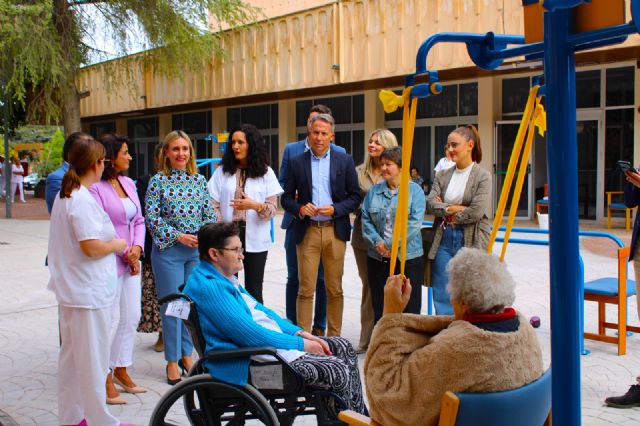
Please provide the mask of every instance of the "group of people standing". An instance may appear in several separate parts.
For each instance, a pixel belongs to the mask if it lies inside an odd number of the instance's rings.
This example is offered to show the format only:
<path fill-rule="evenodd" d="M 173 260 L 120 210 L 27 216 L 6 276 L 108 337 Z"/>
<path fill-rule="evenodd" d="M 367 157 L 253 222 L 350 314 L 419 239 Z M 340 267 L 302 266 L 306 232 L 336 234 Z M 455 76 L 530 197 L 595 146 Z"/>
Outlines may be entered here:
<path fill-rule="evenodd" d="M 21 202 L 25 203 L 24 189 L 23 184 L 24 182 L 25 170 L 17 155 L 10 158 L 10 166 L 7 170 L 7 175 L 10 181 L 10 197 L 11 203 L 15 203 L 15 197 L 17 191 Z M 5 195 L 5 188 L 4 157 L 0 156 L 0 194 Z"/>
<path fill-rule="evenodd" d="M 64 165 L 47 179 L 46 198 L 52 216 L 48 262 L 51 274 L 49 288 L 56 294 L 60 307 L 59 412 L 61 424 L 119 424 L 104 405 L 127 403 L 114 385 L 129 393 L 146 392 L 128 374 L 135 338 L 143 312 L 143 322 L 157 322 L 157 299 L 178 291 L 199 263 L 198 232 L 206 223 L 233 222 L 238 229 L 240 245 L 232 249 L 244 259 L 244 287 L 255 302 L 263 303 L 262 286 L 267 255 L 272 242 L 269 222 L 276 214 L 279 195 L 286 215 L 283 220 L 287 265 L 286 318 L 310 336 L 341 336 L 344 300 L 342 282 L 346 244 L 351 238 L 362 287 L 360 352 L 367 350 L 374 325 L 381 318 L 384 307 L 384 286 L 389 275 L 389 261 L 402 164 L 401 150 L 392 132 L 381 128 L 370 134 L 364 163 L 355 168 L 352 158 L 334 143 L 334 121 L 328 106 L 314 105 L 309 113 L 307 139 L 286 145 L 278 180 L 270 167 L 263 139 L 255 125 L 245 124 L 233 129 L 223 159 L 208 183 L 197 171 L 194 148 L 186 132 L 170 131 L 156 151 L 157 174 L 134 181 L 125 176 L 131 160 L 126 136 L 103 134 L 98 141 L 83 133 L 72 133 L 64 144 Z M 447 147 L 456 166 L 438 173 L 428 199 L 419 184 L 410 183 L 406 275 L 414 285 L 403 312 L 420 313 L 425 256 L 433 261 L 433 281 L 437 314 L 452 314 L 446 287 L 448 261 L 462 246 L 486 247 L 489 229 L 486 214 L 490 175 L 476 164 L 481 160 L 480 141 L 475 127 L 459 127 L 449 135 Z M 180 319 L 166 315 L 167 305 L 160 306 L 167 382 L 175 385 L 192 365 L 192 342 Z M 426 211 L 436 215 L 434 245 L 424 254 L 420 229 Z M 158 331 L 159 325 L 141 328 L 145 331 Z M 350 214 L 356 215 L 352 230 Z"/>

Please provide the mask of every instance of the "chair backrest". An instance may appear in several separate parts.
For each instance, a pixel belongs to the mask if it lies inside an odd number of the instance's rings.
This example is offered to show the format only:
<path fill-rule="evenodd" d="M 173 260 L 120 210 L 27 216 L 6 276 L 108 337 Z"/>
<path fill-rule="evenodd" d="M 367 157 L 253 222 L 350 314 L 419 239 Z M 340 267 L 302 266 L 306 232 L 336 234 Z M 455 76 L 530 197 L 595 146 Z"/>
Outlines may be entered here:
<path fill-rule="evenodd" d="M 187 320 L 183 321 L 189 331 L 195 349 L 201 359 L 204 357 L 206 346 L 206 342 L 202 333 L 200 325 L 199 316 L 197 310 L 196 304 L 191 301 L 189 315 Z"/>
<path fill-rule="evenodd" d="M 542 426 L 548 417 L 551 407 L 551 369 L 548 369 L 540 378 L 533 382 L 517 389 L 507 391 L 487 393 L 457 393 L 456 395 L 459 399 L 459 405 L 455 426 L 478 426 L 482 425 L 503 426 Z"/>
<path fill-rule="evenodd" d="M 544 186 L 544 197 L 548 197 L 549 193 L 548 192 L 548 183 L 545 183 Z"/>

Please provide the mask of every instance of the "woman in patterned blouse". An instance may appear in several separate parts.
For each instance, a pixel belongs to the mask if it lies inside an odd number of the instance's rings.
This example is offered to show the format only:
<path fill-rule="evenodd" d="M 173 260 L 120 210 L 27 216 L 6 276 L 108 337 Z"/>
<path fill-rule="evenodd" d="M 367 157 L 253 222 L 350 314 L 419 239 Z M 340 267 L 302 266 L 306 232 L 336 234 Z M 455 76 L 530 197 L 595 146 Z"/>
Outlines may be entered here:
<path fill-rule="evenodd" d="M 161 298 L 178 291 L 178 287 L 186 282 L 191 270 L 199 263 L 197 233 L 202 225 L 216 221 L 216 216 L 206 186 L 206 179 L 197 172 L 193 146 L 187 134 L 181 131 L 172 131 L 164 139 L 160 157 L 160 171 L 151 178 L 146 195 L 146 222 L 153 238 L 152 257 L 152 266 L 156 281 L 157 296 Z M 179 367 L 188 371 L 192 365 L 192 343 L 186 328 L 178 318 L 165 316 L 167 305 L 161 307 L 167 380 L 172 385 L 180 381 Z"/>
<path fill-rule="evenodd" d="M 221 164 L 215 171 L 208 184 L 208 188 L 219 220 L 236 223 L 239 227 L 244 259 L 244 287 L 258 302 L 263 303 L 262 293 L 264 273 L 268 250 L 272 246 L 270 227 L 270 219 L 274 217 L 277 209 L 277 198 L 283 191 L 274 172 L 268 164 L 265 142 L 257 128 L 250 124 L 243 124 L 231 131 L 230 143 L 224 154 Z"/>

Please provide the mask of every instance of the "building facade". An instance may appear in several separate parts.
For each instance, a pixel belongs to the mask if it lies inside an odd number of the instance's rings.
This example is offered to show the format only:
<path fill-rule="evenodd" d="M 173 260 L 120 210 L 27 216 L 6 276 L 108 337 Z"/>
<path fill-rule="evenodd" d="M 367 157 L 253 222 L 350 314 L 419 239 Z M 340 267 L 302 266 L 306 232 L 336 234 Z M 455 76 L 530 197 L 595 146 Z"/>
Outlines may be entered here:
<path fill-rule="evenodd" d="M 336 120 L 336 143 L 346 148 L 358 165 L 363 159 L 369 133 L 378 127 L 387 127 L 401 138 L 401 112 L 385 114 L 376 96 L 382 88 L 402 89 L 405 75 L 415 71 L 415 55 L 421 42 L 436 32 L 488 32 L 524 34 L 521 0 L 345 0 L 259 1 L 251 3 L 263 7 L 267 19 L 247 29 L 226 31 L 223 44 L 228 54 L 198 75 L 185 71 L 183 80 L 171 80 L 141 69 L 137 73 L 137 89 L 108 89 L 103 82 L 104 64 L 87 67 L 78 76 L 79 87 L 91 94 L 81 101 L 83 129 L 96 136 L 109 130 L 129 135 L 134 160 L 130 173 L 135 177 L 153 171 L 153 148 L 169 130 L 184 129 L 193 138 L 199 158 L 219 156 L 219 148 L 206 137 L 229 129 L 242 122 L 254 123 L 265 135 L 272 164 L 276 172 L 285 144 L 304 137 L 308 109 L 317 102 L 331 106 Z M 541 62 L 518 60 L 506 63 L 493 72 L 481 71 L 471 63 L 464 45 L 442 44 L 433 49 L 428 59 L 428 69 L 438 70 L 444 89 L 441 95 L 420 100 L 416 125 L 413 162 L 427 181 L 433 179 L 433 167 L 442 156 L 448 133 L 460 124 L 477 124 L 481 136 L 483 159 L 481 165 L 494 174 L 494 208 L 533 77 L 543 74 Z M 580 219 L 599 220 L 606 214 L 606 191 L 621 189 L 624 181 L 613 171 L 618 158 L 640 163 L 639 91 L 635 90 L 640 77 L 638 66 L 640 37 L 635 34 L 619 45 L 577 54 L 577 118 Z M 536 198 L 541 198 L 546 178 L 546 141 L 537 137 L 518 213 L 520 217 L 533 217 Z"/>

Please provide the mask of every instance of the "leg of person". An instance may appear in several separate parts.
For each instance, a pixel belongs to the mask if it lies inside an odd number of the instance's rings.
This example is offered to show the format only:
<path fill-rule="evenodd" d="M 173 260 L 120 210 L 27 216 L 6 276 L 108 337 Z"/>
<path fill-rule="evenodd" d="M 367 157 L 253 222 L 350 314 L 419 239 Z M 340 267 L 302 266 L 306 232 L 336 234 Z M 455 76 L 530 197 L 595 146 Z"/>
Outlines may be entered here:
<path fill-rule="evenodd" d="M 184 279 L 184 263 L 180 254 L 180 248 L 175 245 L 164 250 L 158 250 L 155 245 L 152 250 L 152 264 L 156 285 L 157 294 L 159 299 L 177 292 Z M 180 356 L 178 351 L 179 325 L 180 319 L 166 316 L 167 304 L 162 304 L 160 309 L 163 331 L 165 360 L 168 362 L 177 362 Z"/>
<path fill-rule="evenodd" d="M 362 388 L 355 350 L 346 339 L 335 336 L 325 339 L 334 355 L 330 356 L 307 354 L 300 358 L 291 362 L 290 366 L 301 374 L 306 384 L 311 385 L 330 386 L 333 393 L 337 395 L 347 404 L 348 408 L 362 414 L 366 413 L 362 392 Z"/>
<path fill-rule="evenodd" d="M 371 299 L 370 287 L 368 278 L 367 257 L 368 259 L 367 251 L 353 247 L 354 254 L 356 261 L 359 276 L 362 284 L 362 288 L 360 310 L 360 316 L 361 328 L 359 342 L 357 350 L 362 352 L 367 350 L 371 337 L 374 326 L 374 312 Z"/>
<path fill-rule="evenodd" d="M 325 285 L 324 270 L 322 262 L 319 263 L 318 276 L 316 284 L 315 305 L 313 325 L 313 329 L 316 330 L 316 334 L 324 336 L 327 325 L 327 298 Z"/>
<path fill-rule="evenodd" d="M 109 371 L 106 380 L 106 398 L 107 404 L 126 404 L 126 400 L 121 397 L 113 382 L 111 372 L 116 366 L 115 361 L 116 360 L 120 342 L 117 337 L 122 315 L 121 309 L 122 291 L 124 284 L 126 273 L 118 278 L 116 286 L 116 293 L 110 308 L 109 346 Z"/>
<path fill-rule="evenodd" d="M 638 319 L 640 319 L 640 243 L 636 243 L 636 246 L 634 250 L 633 257 L 633 262 L 635 277 L 636 287 L 636 291 L 637 309 Z M 639 382 L 640 384 L 640 379 Z"/>
<path fill-rule="evenodd" d="M 327 296 L 327 336 L 339 336 L 341 333 L 344 299 L 342 287 L 342 280 L 344 265 L 344 259 L 346 248 L 346 242 L 338 238 L 335 233 L 333 226 L 320 228 L 322 240 L 322 261 L 325 273 L 325 285 Z"/>
<path fill-rule="evenodd" d="M 288 228 L 285 233 L 285 240 L 284 244 L 286 256 L 287 274 L 287 278 L 285 294 L 285 304 L 286 316 L 288 320 L 297 325 L 297 316 L 296 305 L 299 285 L 298 276 L 298 266 L 296 245 L 293 241 L 293 233 Z"/>
<path fill-rule="evenodd" d="M 183 320 L 181 322 L 181 330 L 180 334 L 181 342 L 181 348 L 180 348 L 182 357 L 191 357 L 193 352 L 193 344 L 188 330 Z M 192 271 L 197 265 L 199 262 L 198 250 L 194 248 L 185 248 L 187 253 L 184 269 L 184 282 L 186 283 Z M 187 369 L 190 369 L 191 365 L 186 365 Z M 191 363 L 189 359 L 189 364 Z"/>
<path fill-rule="evenodd" d="M 15 195 L 17 186 L 17 182 L 11 182 L 10 187 L 11 187 L 11 191 L 10 195 L 11 199 L 11 203 L 14 203 L 15 201 Z"/>
<path fill-rule="evenodd" d="M 379 321 L 382 316 L 384 301 L 384 286 L 389 274 L 389 261 L 378 260 L 371 257 L 367 256 L 367 262 L 368 284 L 370 289 L 372 308 L 374 315 L 374 325 Z"/>
<path fill-rule="evenodd" d="M 451 226 L 443 231 L 442 238 L 432 265 L 432 283 L 434 304 L 436 315 L 453 315 L 453 309 L 450 302 L 449 294 L 447 290 L 448 278 L 448 274 L 446 268 L 451 258 L 453 257 L 451 253 L 454 245 L 454 230 Z"/>
<path fill-rule="evenodd" d="M 22 182 L 18 182 L 18 188 L 20 197 L 20 201 L 24 203 L 25 202 L 24 191 L 24 187 Z"/>
<path fill-rule="evenodd" d="M 78 351 L 73 349 L 81 342 L 74 342 L 75 335 L 74 333 L 75 329 L 73 312 L 70 312 L 75 308 L 68 308 L 63 306 L 59 306 L 59 328 L 61 340 L 59 358 L 57 379 L 58 401 L 58 410 L 59 424 L 64 425 L 75 425 L 81 422 L 85 416 L 85 412 L 82 403 L 82 394 L 79 384 L 79 377 L 82 373 L 75 364 L 74 357 Z M 86 344 L 83 340 L 81 343 Z"/>
<path fill-rule="evenodd" d="M 409 279 L 412 287 L 410 299 L 404 311 L 406 313 L 420 314 L 422 298 L 422 284 L 424 280 L 424 256 L 417 257 L 419 258 L 410 259 L 405 262 L 405 274 Z"/>
<path fill-rule="evenodd" d="M 118 420 L 110 414 L 105 403 L 106 397 L 104 382 L 107 373 L 109 360 L 109 342 L 110 308 L 98 309 L 61 308 L 61 323 L 67 323 L 62 327 L 70 329 L 63 334 L 63 345 L 67 344 L 71 346 L 70 350 L 74 351 L 72 369 L 77 372 L 75 386 L 80 396 L 79 400 L 84 412 L 84 417 L 89 425 L 95 425 L 114 426 L 119 424 Z M 64 398 L 60 394 L 58 398 Z"/>
<path fill-rule="evenodd" d="M 253 253 L 245 252 L 244 265 L 245 288 L 258 302 L 263 303 L 263 284 L 265 267 L 268 251 Z"/>
<path fill-rule="evenodd" d="M 138 393 L 145 392 L 145 389 L 137 386 L 129 376 L 125 368 L 131 366 L 136 335 L 136 329 L 140 320 L 141 312 L 141 274 L 132 275 L 125 271 L 120 304 L 120 323 L 112 346 L 111 357 L 111 365 L 115 367 L 114 374 L 114 380 L 122 386 L 127 392 L 134 393 Z"/>
<path fill-rule="evenodd" d="M 318 269 L 321 257 L 321 229 L 313 226 L 309 226 L 302 242 L 296 246 L 298 262 L 298 275 L 299 285 L 296 310 L 297 312 L 297 325 L 306 331 L 311 332 L 313 301 L 317 279 Z"/>

